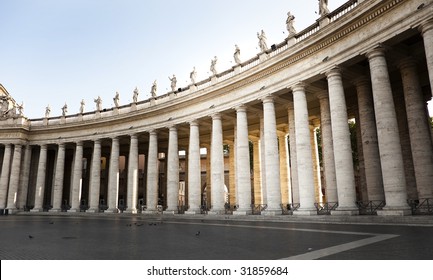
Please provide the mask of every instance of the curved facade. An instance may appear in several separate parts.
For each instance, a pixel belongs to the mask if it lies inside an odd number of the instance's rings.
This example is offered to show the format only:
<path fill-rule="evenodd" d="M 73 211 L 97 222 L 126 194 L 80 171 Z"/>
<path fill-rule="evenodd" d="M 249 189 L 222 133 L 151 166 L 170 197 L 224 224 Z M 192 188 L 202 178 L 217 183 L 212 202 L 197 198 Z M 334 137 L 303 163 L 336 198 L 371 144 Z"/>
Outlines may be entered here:
<path fill-rule="evenodd" d="M 333 215 L 377 214 L 382 215 L 409 215 L 433 200 L 433 135 L 428 116 L 427 103 L 432 97 L 433 73 L 433 0 L 352 0 L 330 13 L 319 18 L 316 23 L 245 62 L 205 80 L 162 96 L 117 107 L 65 116 L 27 119 L 18 110 L 18 106 L 6 90 L 1 86 L 2 100 L 8 101 L 0 121 L 0 209 L 12 214 L 20 211 L 140 213 L 152 213 L 163 210 L 167 213 L 195 214 L 200 213 L 246 215 L 256 214 L 273 215 L 292 213 L 296 215 L 316 215 L 324 211 Z M 356 122 L 357 157 L 353 158 L 353 145 L 348 124 L 349 119 Z M 320 128 L 321 157 L 317 147 L 316 128 Z"/>

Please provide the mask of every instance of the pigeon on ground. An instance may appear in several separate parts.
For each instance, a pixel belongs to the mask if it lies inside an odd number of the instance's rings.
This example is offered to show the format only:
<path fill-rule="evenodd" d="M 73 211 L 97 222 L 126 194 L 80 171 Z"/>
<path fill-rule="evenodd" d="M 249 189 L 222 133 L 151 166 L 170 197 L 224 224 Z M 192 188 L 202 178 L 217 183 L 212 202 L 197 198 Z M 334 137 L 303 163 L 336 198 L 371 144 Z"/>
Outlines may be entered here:
<path fill-rule="evenodd" d="M 29 240 L 30 239 L 35 238 L 31 235 L 28 235 Z"/>
<path fill-rule="evenodd" d="M 198 237 L 200 235 L 200 231 L 197 231 L 195 235 Z"/>

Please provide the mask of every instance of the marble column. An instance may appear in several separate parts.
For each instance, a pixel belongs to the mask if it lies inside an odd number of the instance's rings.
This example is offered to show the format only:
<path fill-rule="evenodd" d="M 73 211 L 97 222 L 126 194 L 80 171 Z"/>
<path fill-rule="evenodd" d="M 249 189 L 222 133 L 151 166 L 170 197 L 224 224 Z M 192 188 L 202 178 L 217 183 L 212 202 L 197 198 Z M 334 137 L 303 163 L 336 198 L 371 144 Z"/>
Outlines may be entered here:
<path fill-rule="evenodd" d="M 313 162 L 311 150 L 312 150 L 310 138 L 310 131 L 309 126 L 307 102 L 305 90 L 305 86 L 303 83 L 299 83 L 292 88 L 294 105 L 294 114 L 296 130 L 295 129 L 296 145 L 296 149 L 299 191 L 300 206 L 297 211 L 294 211 L 293 215 L 316 215 L 317 213 L 314 205 L 315 201 L 314 185 Z"/>
<path fill-rule="evenodd" d="M 430 135 L 430 125 L 425 114 L 425 105 L 417 69 L 417 65 L 413 59 L 407 58 L 400 62 L 399 66 L 401 73 L 403 85 L 404 95 L 409 132 L 415 176 L 418 194 L 419 199 L 433 198 L 433 152 L 432 143 Z"/>
<path fill-rule="evenodd" d="M 236 121 L 236 171 L 237 175 L 236 180 L 238 209 L 232 213 L 235 215 L 246 215 L 252 213 L 251 208 L 251 184 L 250 161 L 249 146 L 248 129 L 247 110 L 245 106 L 241 105 L 241 106 L 236 107 L 236 112 L 237 116 Z"/>
<path fill-rule="evenodd" d="M 4 153 L 2 166 L 0 180 L 0 209 L 5 209 L 6 207 L 8 189 L 10 173 L 11 162 L 12 152 L 12 145 L 10 144 L 6 144 Z"/>
<path fill-rule="evenodd" d="M 163 212 L 172 214 L 177 213 L 177 209 L 179 196 L 179 161 L 178 138 L 178 132 L 176 126 L 171 126 L 169 129 L 169 142 L 167 160 L 167 209 Z"/>
<path fill-rule="evenodd" d="M 79 141 L 76 143 L 76 147 L 74 159 L 72 186 L 71 207 L 72 208 L 67 211 L 70 212 L 80 212 L 80 203 L 82 184 L 83 157 L 83 142 Z"/>
<path fill-rule="evenodd" d="M 46 176 L 47 158 L 47 145 L 44 144 L 40 146 L 40 152 L 38 166 L 36 183 L 35 194 L 35 199 L 34 208 L 30 211 L 33 212 L 42 212 L 43 210 L 44 195 L 45 187 Z"/>
<path fill-rule="evenodd" d="M 48 211 L 50 212 L 61 212 L 62 199 L 63 193 L 64 174 L 65 162 L 65 144 L 61 142 L 58 146 L 57 157 L 55 169 L 54 185 L 53 190 L 53 208 Z"/>
<path fill-rule="evenodd" d="M 337 186 L 336 179 L 335 169 L 334 152 L 333 140 L 330 111 L 329 102 L 329 97 L 327 92 L 322 92 L 317 96 L 319 100 L 320 106 L 320 121 L 321 123 L 320 127 L 321 131 L 322 151 L 322 155 L 326 190 L 325 194 L 326 198 L 326 202 L 330 203 L 334 203 L 338 202 Z"/>
<path fill-rule="evenodd" d="M 260 158 L 261 178 L 261 188 L 262 204 L 266 204 L 267 206 L 267 194 L 266 173 L 266 169 L 265 142 L 264 121 L 263 115 L 260 119 Z"/>
<path fill-rule="evenodd" d="M 267 196 L 266 194 L 267 202 L 267 210 L 261 214 L 268 215 L 277 215 L 282 213 L 281 206 L 280 176 L 279 156 L 278 147 L 278 142 L 276 126 L 276 118 L 273 96 L 268 96 L 262 99 L 264 120 L 264 148 L 266 169 L 265 173 Z"/>
<path fill-rule="evenodd" d="M 338 206 L 337 210 L 332 212 L 332 215 L 355 215 L 359 214 L 356 204 L 356 192 L 354 172 L 352 152 L 347 110 L 341 72 L 339 68 L 334 68 L 329 71 L 326 74 L 328 82 L 328 87 L 332 129 L 333 145 L 339 149 L 334 149 L 334 155 L 336 175 L 338 202 Z"/>
<path fill-rule="evenodd" d="M 299 204 L 300 202 L 299 194 L 298 171 L 296 143 L 296 133 L 295 118 L 294 103 L 292 100 L 288 102 L 288 112 L 289 132 L 290 154 L 290 172 L 292 196 L 292 204 Z"/>
<path fill-rule="evenodd" d="M 22 163 L 22 170 L 20 178 L 20 184 L 18 194 L 19 197 L 18 202 L 18 206 L 20 210 L 24 210 L 26 206 L 27 202 L 28 189 L 29 185 L 29 179 L 30 169 L 31 159 L 32 149 L 30 145 L 26 145 L 23 162 Z"/>
<path fill-rule="evenodd" d="M 288 147 L 287 141 L 286 134 L 287 133 L 283 132 L 278 134 L 279 155 L 280 163 L 280 184 L 281 199 L 281 203 L 285 206 L 289 203 L 291 203 L 291 194 L 289 191 L 290 184 L 289 179 L 289 168 L 287 159 L 288 157 Z"/>
<path fill-rule="evenodd" d="M 189 209 L 184 214 L 200 214 L 201 194 L 201 173 L 200 150 L 199 122 L 195 121 L 191 121 L 190 124 L 189 147 L 188 152 L 188 193 Z"/>
<path fill-rule="evenodd" d="M 372 93 L 370 80 L 366 77 L 360 77 L 354 81 L 357 93 L 359 118 L 358 125 L 360 128 L 362 144 L 362 150 L 364 161 L 365 178 L 367 187 L 367 195 L 369 201 L 382 201 L 385 199 L 384 195 L 381 165 L 376 126 L 373 97 Z"/>
<path fill-rule="evenodd" d="M 237 158 L 236 145 L 236 123 L 234 126 L 235 133 L 234 134 L 235 139 L 233 142 L 229 141 L 229 202 L 231 206 L 238 204 L 238 199 L 237 201 L 238 196 L 237 181 L 237 169 L 236 162 Z"/>
<path fill-rule="evenodd" d="M 100 188 L 101 164 L 101 140 L 97 139 L 94 141 L 94 145 L 92 157 L 90 176 L 89 189 L 89 209 L 85 212 L 94 213 L 99 212 L 99 206 Z"/>
<path fill-rule="evenodd" d="M 319 162 L 318 145 L 316 135 L 316 127 L 320 126 L 320 124 L 316 125 L 314 121 L 310 121 L 310 138 L 312 150 L 311 149 L 313 164 L 314 183 L 315 195 L 315 201 L 319 203 L 323 202 L 323 197 L 321 187 L 322 187 L 321 182 L 320 164 Z"/>
<path fill-rule="evenodd" d="M 262 204 L 262 193 L 261 182 L 262 180 L 261 175 L 261 171 L 260 164 L 261 166 L 260 153 L 260 141 L 258 140 L 253 140 L 253 159 L 254 179 L 254 204 Z"/>
<path fill-rule="evenodd" d="M 10 179 L 9 186 L 7 206 L 7 210 L 8 208 L 10 215 L 18 211 L 17 207 L 18 189 L 20 173 L 21 162 L 22 150 L 22 145 L 20 144 L 15 144 L 13 157 L 12 162 Z"/>
<path fill-rule="evenodd" d="M 119 138 L 115 136 L 112 140 L 112 143 L 110 157 L 110 161 L 108 179 L 108 208 L 105 212 L 112 213 L 118 213 L 118 203 L 119 181 Z"/>
<path fill-rule="evenodd" d="M 225 193 L 224 192 L 225 187 L 224 182 L 224 163 L 223 144 L 223 140 L 222 121 L 221 116 L 219 113 L 212 115 L 212 128 L 211 151 L 211 208 L 208 214 L 224 214 Z"/>
<path fill-rule="evenodd" d="M 152 214 L 157 211 L 158 199 L 158 181 L 159 177 L 158 166 L 158 136 L 156 130 L 151 130 L 149 133 L 149 145 L 148 154 L 147 177 L 147 184 L 146 209 L 144 213 L 148 214 Z"/>
<path fill-rule="evenodd" d="M 370 51 L 366 54 L 369 60 L 371 76 L 373 96 L 379 147 L 386 204 L 383 210 L 376 212 L 380 215 L 408 215 L 411 213 L 406 201 L 407 199 L 404 166 L 398 127 L 397 119 L 393 97 L 384 50 L 383 48 L 377 48 Z"/>
<path fill-rule="evenodd" d="M 130 135 L 130 147 L 128 159 L 128 167 L 127 190 L 127 208 L 126 213 L 130 213 L 137 214 L 138 192 L 138 163 L 139 159 L 138 148 L 138 139 L 137 135 Z"/>
<path fill-rule="evenodd" d="M 419 28 L 423 37 L 424 44 L 424 48 L 426 56 L 427 67 L 429 75 L 430 84 L 432 91 L 432 96 L 433 94 L 433 20 L 430 19 L 430 20 L 421 24 Z"/>

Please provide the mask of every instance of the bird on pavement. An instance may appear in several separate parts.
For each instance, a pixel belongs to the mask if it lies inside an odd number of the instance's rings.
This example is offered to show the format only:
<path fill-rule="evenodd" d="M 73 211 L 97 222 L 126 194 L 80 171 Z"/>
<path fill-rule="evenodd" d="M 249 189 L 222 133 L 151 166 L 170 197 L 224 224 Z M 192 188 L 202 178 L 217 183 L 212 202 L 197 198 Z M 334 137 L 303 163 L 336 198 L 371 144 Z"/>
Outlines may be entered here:
<path fill-rule="evenodd" d="M 200 235 L 200 231 L 197 231 L 195 235 L 198 237 Z"/>

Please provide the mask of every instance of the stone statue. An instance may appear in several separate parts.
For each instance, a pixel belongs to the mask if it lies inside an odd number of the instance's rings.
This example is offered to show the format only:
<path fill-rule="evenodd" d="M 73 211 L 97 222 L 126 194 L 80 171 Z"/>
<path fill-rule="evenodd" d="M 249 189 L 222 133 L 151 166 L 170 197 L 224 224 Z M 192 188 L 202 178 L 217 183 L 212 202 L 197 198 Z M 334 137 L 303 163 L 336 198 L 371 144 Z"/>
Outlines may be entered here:
<path fill-rule="evenodd" d="M 320 17 L 322 17 L 326 15 L 330 12 L 328 8 L 328 0 L 319 0 L 319 13 Z"/>
<path fill-rule="evenodd" d="M 241 64 L 240 55 L 240 47 L 239 49 L 238 45 L 235 45 L 235 49 L 234 58 L 235 62 L 237 65 Z"/>
<path fill-rule="evenodd" d="M 102 99 L 100 97 L 99 95 L 97 99 L 94 99 L 94 101 L 96 104 L 96 109 L 97 111 L 101 111 L 102 109 Z"/>
<path fill-rule="evenodd" d="M 176 90 L 177 79 L 175 75 L 173 73 L 173 77 L 172 78 L 168 77 L 171 82 L 171 86 L 172 92 L 175 92 Z"/>
<path fill-rule="evenodd" d="M 119 101 L 120 100 L 120 96 L 118 92 L 116 92 L 115 97 L 113 99 L 115 107 L 118 108 L 120 106 Z"/>
<path fill-rule="evenodd" d="M 155 98 L 157 95 L 157 81 L 156 79 L 153 83 L 153 84 L 151 88 L 151 94 L 152 98 Z"/>
<path fill-rule="evenodd" d="M 296 34 L 296 31 L 294 27 L 294 21 L 295 17 L 289 12 L 288 11 L 287 16 L 288 16 L 286 22 L 286 27 L 289 34 L 289 36 Z"/>
<path fill-rule="evenodd" d="M 24 104 L 25 103 L 21 102 L 22 103 L 17 106 L 18 112 L 19 115 L 22 116 L 23 116 Z"/>
<path fill-rule="evenodd" d="M 192 85 L 194 85 L 196 83 L 196 79 L 197 73 L 194 65 L 193 71 L 190 73 L 190 77 Z"/>
<path fill-rule="evenodd" d="M 138 93 L 138 88 L 136 87 L 133 93 L 133 103 L 137 103 L 138 99 L 139 91 Z"/>
<path fill-rule="evenodd" d="M 266 41 L 267 39 L 264 31 L 262 30 L 261 29 L 261 33 L 257 33 L 257 36 L 259 40 L 259 46 L 261 50 L 261 52 L 265 52 L 267 49 L 268 51 L 268 49 Z"/>
<path fill-rule="evenodd" d="M 216 69 L 216 65 L 218 58 L 217 60 L 217 56 L 216 55 L 212 61 L 211 59 L 211 63 L 210 70 L 213 74 L 214 77 L 217 73 Z"/>
<path fill-rule="evenodd" d="M 65 117 L 67 113 L 67 105 L 65 102 L 65 104 L 62 108 L 62 116 Z"/>
<path fill-rule="evenodd" d="M 84 112 L 85 102 L 83 98 L 80 104 L 80 114 L 83 114 Z"/>
<path fill-rule="evenodd" d="M 50 106 L 49 104 L 46 108 L 45 113 L 45 118 L 49 118 L 51 110 L 50 107 Z"/>

